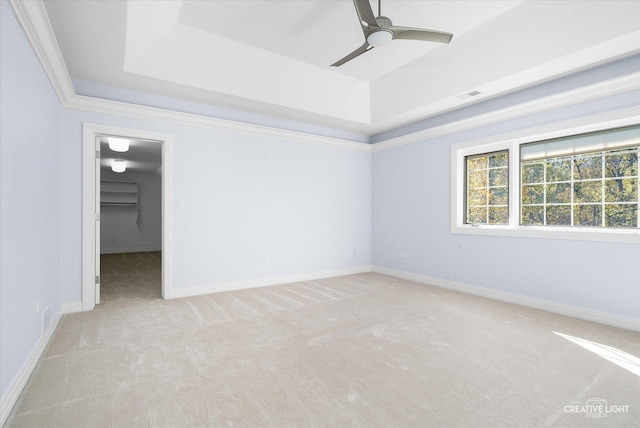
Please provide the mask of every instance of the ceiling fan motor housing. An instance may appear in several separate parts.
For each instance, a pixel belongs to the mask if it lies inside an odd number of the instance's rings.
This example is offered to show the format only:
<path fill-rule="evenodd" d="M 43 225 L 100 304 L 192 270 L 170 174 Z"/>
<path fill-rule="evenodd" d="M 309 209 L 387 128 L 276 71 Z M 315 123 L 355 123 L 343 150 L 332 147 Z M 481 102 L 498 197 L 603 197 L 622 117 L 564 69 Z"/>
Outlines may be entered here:
<path fill-rule="evenodd" d="M 388 28 L 392 26 L 393 25 L 391 19 L 385 16 L 379 16 L 375 18 L 376 22 L 380 28 Z"/>

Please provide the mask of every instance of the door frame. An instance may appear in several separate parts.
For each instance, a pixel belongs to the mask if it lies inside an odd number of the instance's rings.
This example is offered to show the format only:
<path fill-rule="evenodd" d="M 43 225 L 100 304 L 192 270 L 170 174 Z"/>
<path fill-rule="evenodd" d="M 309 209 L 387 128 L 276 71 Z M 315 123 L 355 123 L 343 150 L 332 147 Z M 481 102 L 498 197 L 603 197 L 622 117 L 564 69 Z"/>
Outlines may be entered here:
<path fill-rule="evenodd" d="M 96 138 L 103 136 L 114 136 L 152 141 L 162 144 L 162 279 L 162 299 L 171 299 L 172 289 L 172 212 L 173 136 L 169 134 L 137 129 L 83 122 L 82 154 L 83 160 L 82 209 L 82 311 L 94 310 L 96 303 L 96 248 L 97 244 L 96 229 L 96 205 L 99 198 L 97 191 L 100 187 L 96 181 Z"/>

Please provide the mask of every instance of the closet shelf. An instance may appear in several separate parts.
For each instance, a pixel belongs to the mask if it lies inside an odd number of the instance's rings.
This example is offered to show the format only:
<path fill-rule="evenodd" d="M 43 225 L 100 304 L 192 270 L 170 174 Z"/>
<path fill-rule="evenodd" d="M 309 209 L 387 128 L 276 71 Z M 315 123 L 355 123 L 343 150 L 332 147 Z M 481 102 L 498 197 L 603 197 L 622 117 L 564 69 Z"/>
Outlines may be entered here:
<path fill-rule="evenodd" d="M 102 180 L 100 188 L 100 206 L 127 207 L 133 207 L 136 211 L 136 223 L 139 223 L 139 187 L 137 182 L 125 181 L 120 181 Z"/>

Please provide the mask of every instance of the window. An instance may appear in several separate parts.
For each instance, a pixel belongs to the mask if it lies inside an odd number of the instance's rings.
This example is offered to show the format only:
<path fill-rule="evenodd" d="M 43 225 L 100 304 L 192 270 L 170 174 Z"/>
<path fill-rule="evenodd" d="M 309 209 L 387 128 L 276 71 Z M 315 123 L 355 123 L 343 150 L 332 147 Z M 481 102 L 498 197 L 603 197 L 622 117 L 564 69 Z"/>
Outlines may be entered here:
<path fill-rule="evenodd" d="M 466 185 L 466 196 L 465 200 L 466 210 L 465 224 L 508 224 L 509 216 L 508 163 L 508 151 L 500 151 L 500 152 L 470 156 L 465 157 Z"/>
<path fill-rule="evenodd" d="M 520 146 L 521 160 L 521 225 L 556 225 L 617 228 L 638 228 L 638 165 L 639 145 L 633 135 L 640 135 L 640 126 L 597 132 Z"/>
<path fill-rule="evenodd" d="M 639 181 L 640 133 L 637 115 L 598 122 L 597 117 L 591 123 L 585 120 L 577 121 L 577 126 L 561 128 L 544 127 L 544 132 L 514 133 L 501 140 L 486 138 L 477 141 L 461 143 L 451 146 L 452 164 L 451 232 L 456 233 L 507 236 L 519 236 L 640 243 L 640 185 Z"/>

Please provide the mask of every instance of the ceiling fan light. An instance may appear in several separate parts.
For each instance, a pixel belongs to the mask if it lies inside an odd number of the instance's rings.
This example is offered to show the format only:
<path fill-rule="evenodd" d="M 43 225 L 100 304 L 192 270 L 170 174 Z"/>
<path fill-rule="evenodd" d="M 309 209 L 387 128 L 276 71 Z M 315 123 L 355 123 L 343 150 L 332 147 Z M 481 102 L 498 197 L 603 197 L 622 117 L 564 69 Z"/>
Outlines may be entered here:
<path fill-rule="evenodd" d="M 381 47 L 386 45 L 392 41 L 393 35 L 390 31 L 383 30 L 379 30 L 372 33 L 367 37 L 368 44 L 374 47 Z"/>
<path fill-rule="evenodd" d="M 126 171 L 126 162 L 123 160 L 117 160 L 117 159 L 112 161 L 111 167 L 112 171 L 118 173 L 122 173 Z"/>
<path fill-rule="evenodd" d="M 117 152 L 125 152 L 129 150 L 129 145 L 130 141 L 127 139 L 122 138 L 108 137 L 107 139 L 110 150 Z"/>

